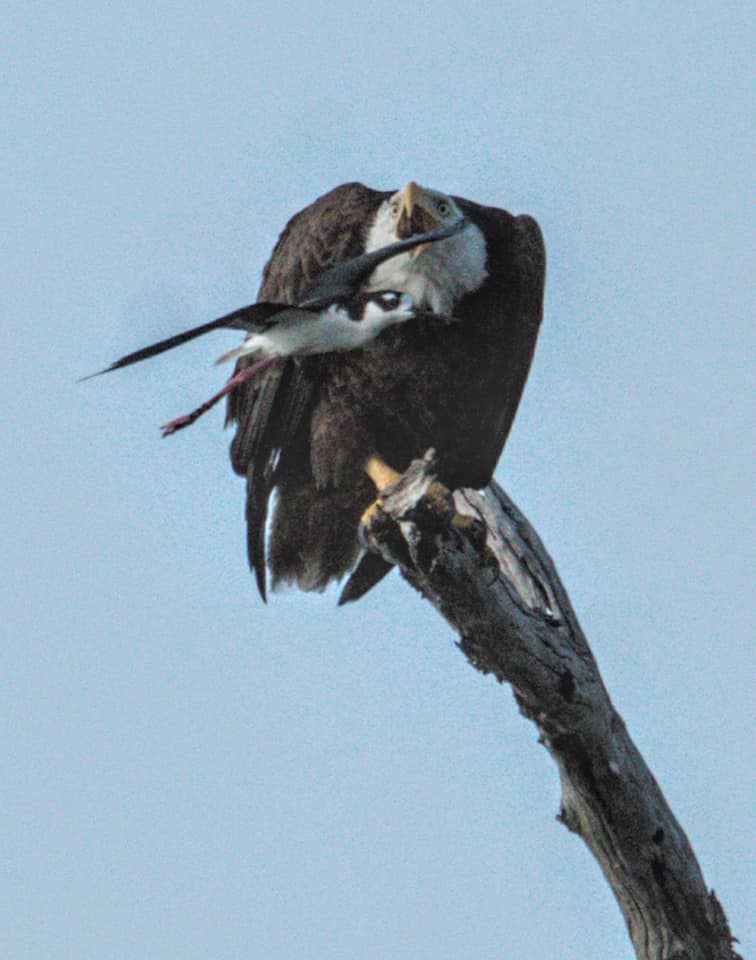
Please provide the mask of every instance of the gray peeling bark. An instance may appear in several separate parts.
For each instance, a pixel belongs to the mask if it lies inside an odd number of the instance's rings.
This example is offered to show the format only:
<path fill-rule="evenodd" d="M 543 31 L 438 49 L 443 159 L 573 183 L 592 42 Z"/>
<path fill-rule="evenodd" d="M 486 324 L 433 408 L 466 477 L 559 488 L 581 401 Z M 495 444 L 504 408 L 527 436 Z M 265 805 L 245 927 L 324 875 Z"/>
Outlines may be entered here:
<path fill-rule="evenodd" d="M 460 636 L 459 646 L 475 668 L 511 685 L 521 712 L 538 726 L 541 740 L 558 766 L 562 792 L 560 821 L 581 836 L 600 865 L 624 915 L 637 957 L 643 960 L 738 960 L 725 914 L 713 891 L 709 892 L 688 841 L 610 699 L 561 581 L 537 534 L 506 494 L 495 483 L 484 491 L 459 490 L 452 494 L 434 480 L 432 451 L 423 460 L 415 461 L 401 480 L 383 497 L 382 508 L 364 536 L 368 547 L 400 567 L 404 577 L 438 609 Z"/>

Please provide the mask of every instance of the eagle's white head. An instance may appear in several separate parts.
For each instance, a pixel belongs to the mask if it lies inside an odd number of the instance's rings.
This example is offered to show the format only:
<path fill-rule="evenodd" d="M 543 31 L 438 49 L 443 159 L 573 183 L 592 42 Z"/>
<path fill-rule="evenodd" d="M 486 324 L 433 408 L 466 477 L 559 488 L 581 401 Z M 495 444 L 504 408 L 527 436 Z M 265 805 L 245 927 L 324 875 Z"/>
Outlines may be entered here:
<path fill-rule="evenodd" d="M 408 293 L 416 304 L 437 313 L 451 315 L 455 305 L 462 296 L 479 288 L 486 277 L 486 242 L 481 229 L 469 221 L 464 228 L 452 236 L 434 243 L 420 246 L 409 252 L 395 257 L 381 264 L 372 274 L 368 287 L 373 290 L 389 289 Z M 463 220 L 465 216 L 453 198 L 438 191 L 424 188 L 412 182 L 382 203 L 378 210 L 366 239 L 366 251 L 372 251 L 399 240 Z"/>

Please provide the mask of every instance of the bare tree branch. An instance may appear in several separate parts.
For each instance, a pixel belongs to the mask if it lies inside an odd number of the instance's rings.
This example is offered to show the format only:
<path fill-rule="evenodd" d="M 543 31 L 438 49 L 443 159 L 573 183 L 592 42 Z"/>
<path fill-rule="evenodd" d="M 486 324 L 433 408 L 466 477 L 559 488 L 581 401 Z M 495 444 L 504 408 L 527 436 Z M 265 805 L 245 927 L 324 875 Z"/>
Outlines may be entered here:
<path fill-rule="evenodd" d="M 541 740 L 557 763 L 563 792 L 559 820 L 583 839 L 598 862 L 621 907 L 638 960 L 739 960 L 725 914 L 713 891 L 708 891 L 691 846 L 613 705 L 558 574 L 535 530 L 496 483 L 484 491 L 460 490 L 452 494 L 433 477 L 433 457 L 415 461 L 401 480 L 382 498 L 382 507 L 368 530 L 362 530 L 367 546 L 400 567 L 404 577 L 438 609 L 460 636 L 459 646 L 475 668 L 511 685 L 521 712 L 538 726 Z"/>

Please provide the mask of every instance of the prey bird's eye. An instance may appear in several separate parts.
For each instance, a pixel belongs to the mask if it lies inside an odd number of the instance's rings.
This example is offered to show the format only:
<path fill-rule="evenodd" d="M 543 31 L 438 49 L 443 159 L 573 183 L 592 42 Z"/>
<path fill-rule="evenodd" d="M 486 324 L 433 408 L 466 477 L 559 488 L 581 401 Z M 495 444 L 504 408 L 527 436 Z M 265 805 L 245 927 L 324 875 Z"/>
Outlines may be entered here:
<path fill-rule="evenodd" d="M 396 307 L 399 301 L 399 294 L 393 291 L 383 292 L 381 296 L 381 301 L 384 306 L 389 309 L 392 309 Z"/>
<path fill-rule="evenodd" d="M 448 216 L 451 212 L 451 205 L 446 201 L 440 201 L 437 206 L 438 212 L 444 217 Z"/>

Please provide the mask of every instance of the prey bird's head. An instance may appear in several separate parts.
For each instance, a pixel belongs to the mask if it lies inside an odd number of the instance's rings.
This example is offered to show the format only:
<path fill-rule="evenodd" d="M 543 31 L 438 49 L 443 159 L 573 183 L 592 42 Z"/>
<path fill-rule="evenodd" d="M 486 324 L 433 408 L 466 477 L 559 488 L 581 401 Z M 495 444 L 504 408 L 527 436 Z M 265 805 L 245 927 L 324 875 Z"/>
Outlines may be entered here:
<path fill-rule="evenodd" d="M 361 293 L 351 298 L 335 301 L 315 320 L 310 320 L 305 327 L 310 339 L 305 353 L 327 353 L 343 350 L 352 350 L 366 346 L 386 328 L 414 318 L 418 312 L 412 299 L 408 294 L 391 290 L 383 290 Z"/>
<path fill-rule="evenodd" d="M 365 333 L 370 332 L 374 336 L 383 329 L 395 323 L 401 323 L 413 318 L 417 313 L 415 303 L 409 294 L 391 290 L 380 290 L 363 293 L 359 295 L 346 305 L 351 320 L 365 327 Z"/>
<path fill-rule="evenodd" d="M 462 296 L 477 289 L 486 278 L 486 243 L 482 231 L 468 219 L 452 196 L 411 183 L 381 203 L 367 236 L 366 251 L 375 250 L 397 241 L 464 221 L 464 226 L 454 235 L 432 244 L 423 244 L 382 264 L 373 272 L 369 285 L 372 290 L 388 288 L 409 293 L 417 304 L 438 313 L 451 314 L 455 304 Z"/>

